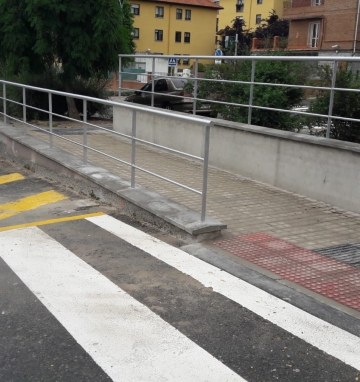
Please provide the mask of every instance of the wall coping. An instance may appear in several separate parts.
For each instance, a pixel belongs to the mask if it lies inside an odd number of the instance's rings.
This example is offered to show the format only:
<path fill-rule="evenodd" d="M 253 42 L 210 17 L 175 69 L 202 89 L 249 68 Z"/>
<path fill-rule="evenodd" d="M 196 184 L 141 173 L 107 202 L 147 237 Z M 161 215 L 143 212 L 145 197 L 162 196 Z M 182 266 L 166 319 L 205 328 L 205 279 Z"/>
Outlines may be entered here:
<path fill-rule="evenodd" d="M 230 129 L 239 130 L 251 133 L 265 135 L 282 139 L 286 140 L 290 140 L 326 147 L 334 148 L 342 150 L 350 151 L 356 153 L 360 153 L 360 144 L 356 143 L 325 138 L 302 134 L 294 132 L 279 130 L 274 129 L 255 125 L 249 125 L 242 123 L 238 122 L 228 121 L 217 119 L 213 119 L 216 126 L 230 128 Z"/>

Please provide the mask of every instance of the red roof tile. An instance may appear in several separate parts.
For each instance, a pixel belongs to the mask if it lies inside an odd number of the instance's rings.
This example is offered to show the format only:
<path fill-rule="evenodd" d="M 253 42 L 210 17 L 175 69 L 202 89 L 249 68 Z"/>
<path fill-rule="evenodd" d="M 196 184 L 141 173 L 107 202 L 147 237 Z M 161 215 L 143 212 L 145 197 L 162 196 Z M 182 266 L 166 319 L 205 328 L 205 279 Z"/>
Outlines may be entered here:
<path fill-rule="evenodd" d="M 216 4 L 209 0 L 149 0 L 150 2 L 157 3 L 163 3 L 178 4 L 191 6 L 200 7 L 210 8 L 219 9 L 224 9 L 220 5 Z"/>

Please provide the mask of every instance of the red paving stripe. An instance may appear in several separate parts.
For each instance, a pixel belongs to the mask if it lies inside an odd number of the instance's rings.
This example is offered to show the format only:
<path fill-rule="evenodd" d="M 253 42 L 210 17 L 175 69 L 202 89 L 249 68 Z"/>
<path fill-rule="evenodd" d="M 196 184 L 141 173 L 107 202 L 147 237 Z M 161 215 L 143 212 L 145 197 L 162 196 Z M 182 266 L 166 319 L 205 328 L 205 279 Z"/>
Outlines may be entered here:
<path fill-rule="evenodd" d="M 326 257 L 264 233 L 257 233 L 253 234 L 238 236 L 232 238 L 214 242 L 214 244 L 223 249 L 250 262 L 270 271 L 286 279 L 324 296 L 334 300 L 355 310 L 360 311 L 360 269 Z"/>

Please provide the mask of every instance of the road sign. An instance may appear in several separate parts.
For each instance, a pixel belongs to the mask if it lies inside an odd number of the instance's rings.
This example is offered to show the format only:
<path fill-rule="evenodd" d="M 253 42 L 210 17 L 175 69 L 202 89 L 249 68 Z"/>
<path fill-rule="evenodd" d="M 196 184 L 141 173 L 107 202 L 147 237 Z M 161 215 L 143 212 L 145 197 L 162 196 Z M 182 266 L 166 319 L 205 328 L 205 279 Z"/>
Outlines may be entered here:
<path fill-rule="evenodd" d="M 216 49 L 215 54 L 217 56 L 222 56 L 223 54 L 221 50 L 222 49 Z"/>
<path fill-rule="evenodd" d="M 168 58 L 168 65 L 169 67 L 176 66 L 177 64 L 177 59 L 175 58 Z"/>

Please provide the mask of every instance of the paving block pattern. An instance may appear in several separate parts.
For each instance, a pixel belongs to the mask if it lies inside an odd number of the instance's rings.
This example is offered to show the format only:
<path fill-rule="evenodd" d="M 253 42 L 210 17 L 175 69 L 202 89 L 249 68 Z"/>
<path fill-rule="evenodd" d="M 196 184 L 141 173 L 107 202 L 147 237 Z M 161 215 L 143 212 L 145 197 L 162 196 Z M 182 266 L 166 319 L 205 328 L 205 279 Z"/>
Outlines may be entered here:
<path fill-rule="evenodd" d="M 312 291 L 334 300 L 346 306 L 355 310 L 360 311 L 360 269 L 344 263 L 324 256 L 313 251 L 308 250 L 288 242 L 265 233 L 253 233 L 255 234 L 242 235 L 214 242 L 215 245 L 233 254 L 258 266 L 274 273 L 287 280 L 300 285 Z"/>

